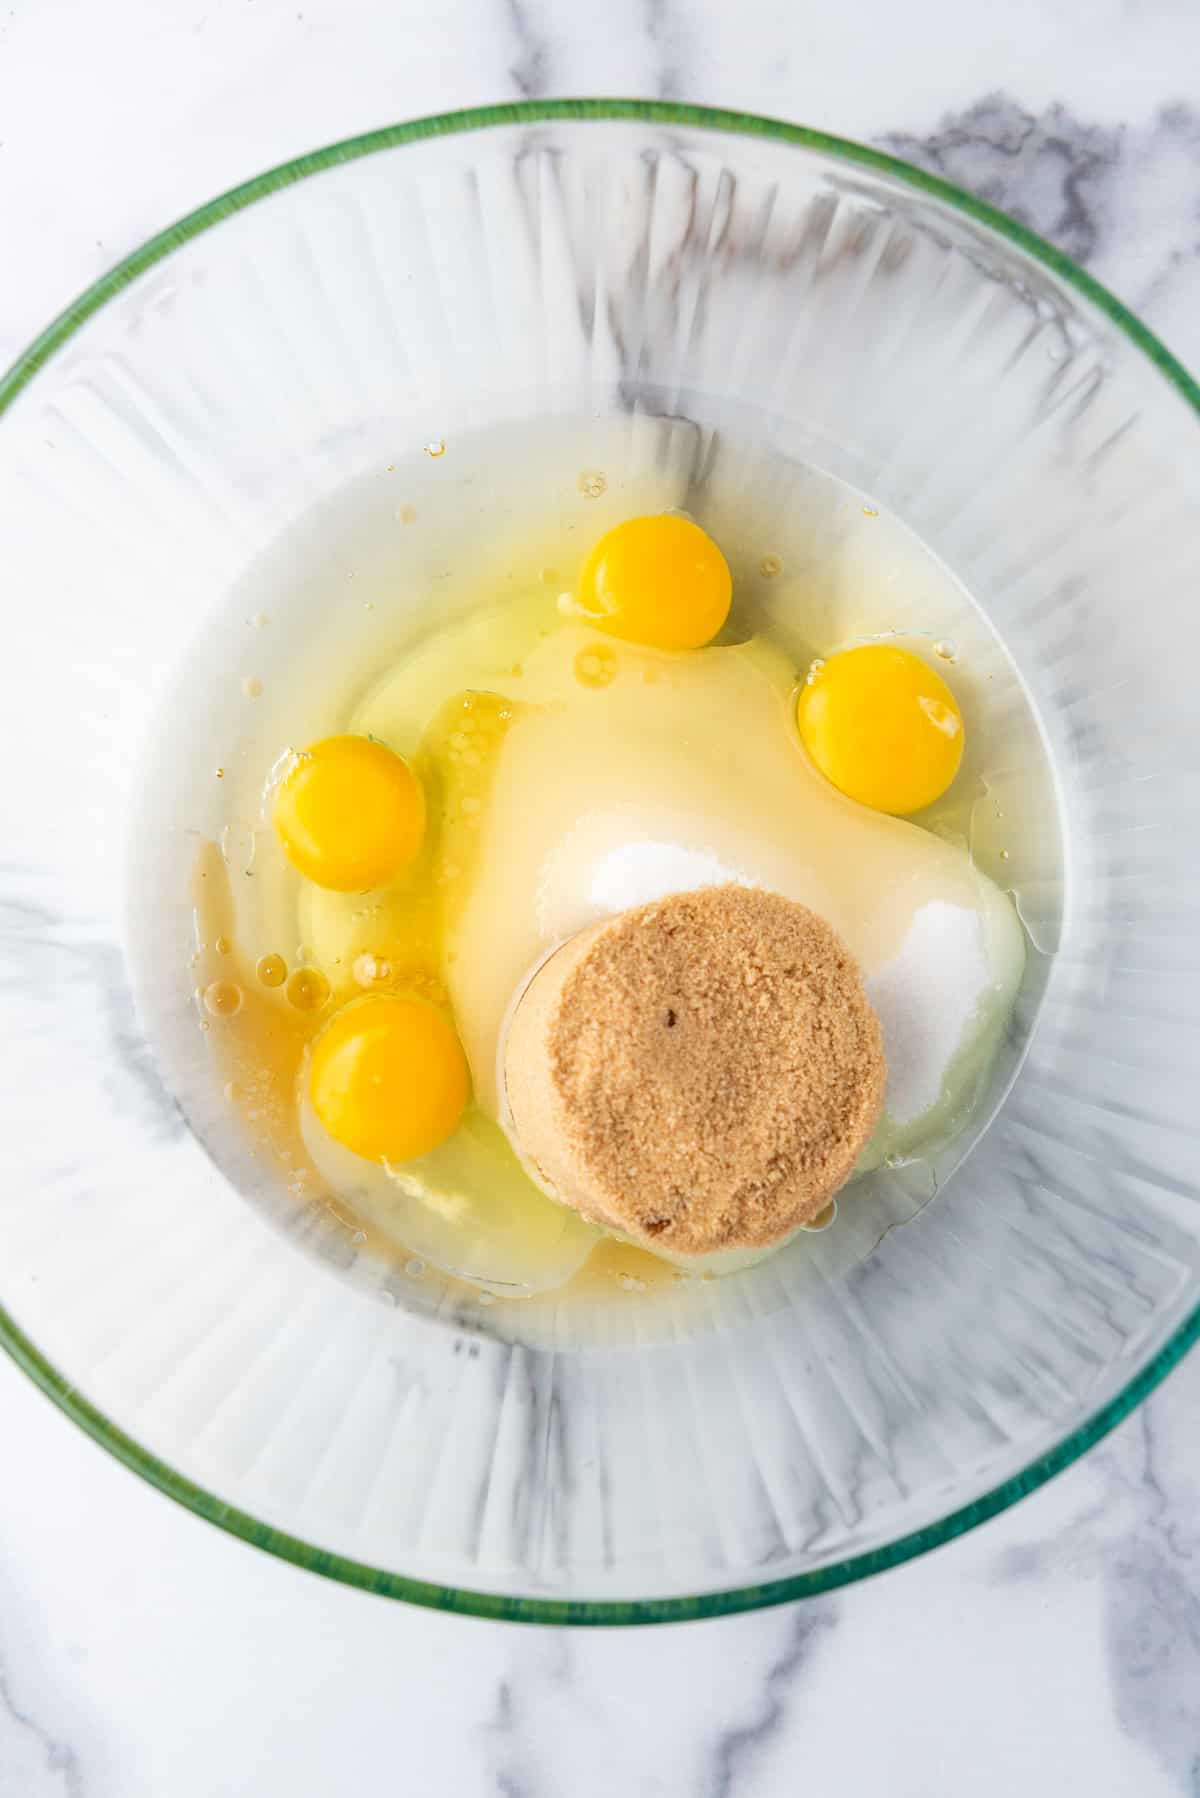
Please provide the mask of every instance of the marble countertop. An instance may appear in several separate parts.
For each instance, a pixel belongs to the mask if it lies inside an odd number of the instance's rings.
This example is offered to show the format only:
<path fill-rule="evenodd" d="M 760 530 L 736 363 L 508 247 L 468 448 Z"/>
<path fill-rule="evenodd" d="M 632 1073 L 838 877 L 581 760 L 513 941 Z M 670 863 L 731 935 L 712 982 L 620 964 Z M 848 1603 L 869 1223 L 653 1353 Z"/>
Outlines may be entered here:
<path fill-rule="evenodd" d="M 1011 1512 L 925 1559 L 824 1599 L 755 1616 L 651 1630 L 562 1633 L 428 1614 L 342 1588 L 269 1559 L 176 1508 L 104 1455 L 7 1364 L 0 1369 L 0 1798 L 316 1798 L 352 1792 L 507 1798 L 764 1798 L 805 1788 L 849 1798 L 1176 1797 L 1200 1793 L 1200 1460 L 1194 1448 L 1200 1361 L 1197 1356 L 1093 1454 Z M 1066 248 L 1143 315 L 1184 361 L 1200 367 L 1200 11 L 1169 0 L 1011 0 L 1004 8 L 944 0 L 867 0 L 840 10 L 805 0 L 576 0 L 112 0 L 3 0 L 0 10 L 0 362 L 7 363 L 51 314 L 154 229 L 235 181 L 311 146 L 410 115 L 525 95 L 600 93 L 680 97 L 777 114 L 887 146 L 996 201 Z"/>

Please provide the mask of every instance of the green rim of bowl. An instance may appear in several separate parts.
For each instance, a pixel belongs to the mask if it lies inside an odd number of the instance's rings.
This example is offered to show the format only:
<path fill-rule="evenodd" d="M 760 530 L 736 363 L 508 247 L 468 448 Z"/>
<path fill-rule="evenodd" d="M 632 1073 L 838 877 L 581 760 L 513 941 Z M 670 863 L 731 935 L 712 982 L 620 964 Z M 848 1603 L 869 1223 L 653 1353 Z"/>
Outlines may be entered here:
<path fill-rule="evenodd" d="M 438 1609 L 495 1619 L 557 1625 L 629 1625 L 705 1618 L 751 1610 L 819 1594 L 896 1566 L 971 1531 L 1069 1466 L 1126 1417 L 1159 1383 L 1200 1337 L 1199 1305 L 1128 1384 L 1080 1428 L 974 1502 L 881 1548 L 800 1575 L 721 1591 L 662 1599 L 566 1600 L 508 1596 L 424 1582 L 330 1553 L 231 1507 L 148 1452 L 95 1407 L 38 1350 L 0 1306 L 0 1344 L 43 1392 L 118 1460 L 176 1501 L 239 1538 L 301 1567 L 360 1589 Z M 698 128 L 789 144 L 889 175 L 980 223 L 1050 270 L 1122 331 L 1200 417 L 1200 387 L 1158 339 L 1109 292 L 1058 250 L 1005 214 L 937 177 L 875 149 L 816 130 L 754 115 L 670 102 L 580 98 L 503 104 L 440 115 L 368 132 L 299 157 L 226 192 L 147 241 L 86 291 L 50 324 L 0 380 L 0 415 L 93 314 L 177 248 L 263 198 L 330 168 L 406 144 L 499 126 L 532 125 L 564 120 L 622 121 Z"/>

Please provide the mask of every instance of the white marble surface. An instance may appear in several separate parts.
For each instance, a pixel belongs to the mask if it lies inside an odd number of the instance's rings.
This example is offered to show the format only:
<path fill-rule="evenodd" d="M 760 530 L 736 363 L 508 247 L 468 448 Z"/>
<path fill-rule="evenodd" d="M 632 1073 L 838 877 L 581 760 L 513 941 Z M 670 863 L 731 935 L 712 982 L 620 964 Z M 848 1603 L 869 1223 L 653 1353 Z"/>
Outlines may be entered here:
<path fill-rule="evenodd" d="M 1193 1445 L 1200 1367 L 1196 1359 L 1088 1459 L 1012 1512 L 933 1556 L 825 1600 L 721 1623 L 654 1630 L 564 1634 L 425 1614 L 339 1588 L 268 1559 L 173 1507 L 89 1443 L 6 1362 L 0 1368 L 0 1790 L 1 1798 L 209 1798 L 434 1792 L 447 1798 L 758 1797 L 795 1791 L 915 1798 L 1010 1798 L 1013 1793 L 1158 1798 L 1200 1793 L 1200 1460 Z M 1147 317 L 1185 361 L 1200 365 L 1200 11 L 1177 0 L 1012 0 L 1004 8 L 944 0 L 868 0 L 838 9 L 803 0 L 610 0 L 602 7 L 541 0 L 124 0 L 2 0 L 0 11 L 0 357 L 6 363 L 51 313 L 154 228 L 241 177 L 320 142 L 417 113 L 523 95 L 600 92 L 678 96 L 778 114 L 889 145 L 1016 211 L 1087 264 Z"/>

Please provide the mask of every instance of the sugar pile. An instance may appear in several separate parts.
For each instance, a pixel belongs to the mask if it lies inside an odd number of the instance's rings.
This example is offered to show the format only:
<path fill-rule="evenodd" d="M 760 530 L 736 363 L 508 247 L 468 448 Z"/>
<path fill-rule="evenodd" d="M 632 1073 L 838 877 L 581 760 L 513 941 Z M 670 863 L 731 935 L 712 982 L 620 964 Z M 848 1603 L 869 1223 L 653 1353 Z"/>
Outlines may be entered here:
<path fill-rule="evenodd" d="M 936 900 L 923 906 L 915 915 L 896 957 L 865 978 L 866 992 L 880 1019 L 889 1073 L 884 1102 L 885 1113 L 897 1124 L 910 1124 L 938 1101 L 951 1060 L 965 1040 L 969 1025 L 994 982 L 979 913 Z"/>

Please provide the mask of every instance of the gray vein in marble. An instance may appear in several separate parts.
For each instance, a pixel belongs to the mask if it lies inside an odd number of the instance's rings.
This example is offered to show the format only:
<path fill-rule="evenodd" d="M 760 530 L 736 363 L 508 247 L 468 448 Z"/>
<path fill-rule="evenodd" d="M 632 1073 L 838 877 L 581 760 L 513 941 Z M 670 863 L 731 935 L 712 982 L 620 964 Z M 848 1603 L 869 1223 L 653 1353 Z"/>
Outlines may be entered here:
<path fill-rule="evenodd" d="M 109 1037 L 116 1060 L 124 1074 L 139 1090 L 148 1125 L 157 1138 L 175 1138 L 186 1133 L 187 1126 L 178 1102 L 164 1084 L 151 1049 L 137 1020 L 122 959 L 118 951 L 110 945 L 96 944 L 89 951 L 92 980 L 103 998 Z"/>
<path fill-rule="evenodd" d="M 504 0 L 511 31 L 516 42 L 517 54 L 509 66 L 509 75 L 523 98 L 532 99 L 544 95 L 548 89 L 549 46 L 534 28 L 523 0 Z"/>
<path fill-rule="evenodd" d="M 1005 93 L 994 93 L 947 117 L 931 136 L 889 132 L 878 140 L 884 147 L 994 203 L 1086 265 L 1166 336 L 1179 355 L 1200 359 L 1200 109 L 1181 100 L 1164 105 L 1146 126 L 1090 122 L 1059 103 L 1033 114 Z"/>
<path fill-rule="evenodd" d="M 1153 1755 L 1186 1798 L 1200 1798 L 1200 1481 L 1192 1464 L 1190 1422 L 1196 1387 L 1177 1376 L 1088 1458 L 1074 1475 L 1074 1492 L 1086 1501 L 1037 1540 L 1013 1543 L 992 1561 L 993 1577 L 1002 1582 L 1065 1579 L 1096 1586 L 1100 1593 L 1114 1714 L 1124 1732 Z M 1164 1469 L 1173 1445 L 1176 1464 Z"/>
<path fill-rule="evenodd" d="M 795 1685 L 799 1675 L 807 1668 L 822 1639 L 832 1631 L 838 1619 L 835 1606 L 810 1601 L 794 1607 L 788 1618 L 788 1627 L 784 1650 L 768 1668 L 762 1685 L 761 1710 L 752 1721 L 721 1732 L 712 1751 L 713 1770 L 711 1783 L 706 1787 L 706 1798 L 737 1798 L 738 1792 L 750 1790 L 754 1764 L 783 1726 L 789 1705 L 796 1701 Z"/>
<path fill-rule="evenodd" d="M 1138 1527 L 1130 1530 L 1102 1560 L 1108 1654 L 1117 1716 L 1123 1728 L 1151 1750 L 1189 1798 L 1200 1794 L 1200 1588 L 1197 1583 L 1200 1525 L 1194 1505 L 1182 1506 L 1163 1484 L 1159 1472 L 1161 1407 L 1146 1403 L 1130 1421 L 1118 1445 L 1130 1465 L 1124 1477 L 1132 1490 L 1143 1496 Z M 1191 1518 L 1192 1541 L 1187 1539 L 1185 1518 Z M 1173 1425 L 1183 1435 L 1182 1418 Z"/>
<path fill-rule="evenodd" d="M 1122 292 L 1171 347 L 1196 369 L 1200 366 L 1200 112 L 1192 105 L 1173 105 L 1162 109 L 1151 130 L 1130 134 L 1112 198 L 1111 227 L 1103 255 L 1097 260 L 1095 273 Z"/>
<path fill-rule="evenodd" d="M 949 115 L 936 133 L 926 139 L 891 133 L 880 140 L 895 153 L 953 181 L 998 206 L 1060 246 L 1075 259 L 1086 262 L 1094 255 L 1101 233 L 1101 206 L 1121 148 L 1122 128 L 1084 124 L 1057 103 L 1036 117 L 1004 94 L 992 94 L 961 113 Z"/>
<path fill-rule="evenodd" d="M 512 1689 L 509 1680 L 503 1678 L 498 1684 L 495 1717 L 488 1727 L 503 1735 L 511 1735 L 514 1725 Z M 501 1770 L 496 1775 L 496 1791 L 500 1798 L 523 1798 L 524 1787 L 507 1771 Z"/>
<path fill-rule="evenodd" d="M 81 1798 L 84 1790 L 82 1768 L 76 1751 L 33 1717 L 15 1698 L 5 1664 L 0 1660 L 0 1723 L 5 1726 L 0 1738 L 0 1791 L 15 1798 L 34 1798 L 35 1790 L 29 1783 L 31 1768 L 40 1766 L 53 1782 L 39 1781 L 38 1796 L 59 1793 L 64 1798 Z"/>
<path fill-rule="evenodd" d="M 85 921 L 68 919 L 35 899 L 8 896 L 0 907 L 0 987 L 35 996 L 66 984 L 80 996 L 77 1009 L 81 1030 L 89 1018 L 103 1019 L 106 1052 L 100 1051 L 100 1063 L 115 1106 L 126 1111 L 132 1095 L 146 1130 L 158 1141 L 183 1135 L 187 1128 L 179 1105 L 164 1084 L 137 1019 L 122 957 L 117 946 L 104 940 Z M 0 868 L 0 882 L 11 883 L 17 879 L 17 870 Z M 12 953 L 3 955 L 5 944 Z"/>
<path fill-rule="evenodd" d="M 529 1767 L 529 1732 L 521 1727 L 528 1705 L 517 1703 L 511 1678 L 506 1676 L 498 1681 L 493 1716 L 483 1725 L 482 1732 L 489 1745 L 488 1753 L 490 1788 L 498 1798 L 533 1798 L 539 1782 Z M 553 1630 L 541 1633 L 534 1643 L 535 1658 L 543 1663 L 543 1671 L 550 1684 L 561 1688 L 569 1684 L 573 1665 L 571 1648 L 566 1631 Z"/>
<path fill-rule="evenodd" d="M 669 0 L 644 0 L 644 16 L 645 28 L 656 60 L 655 89 L 657 97 L 664 99 L 688 99 L 691 84 L 688 69 L 688 44 L 686 31 Z"/>

